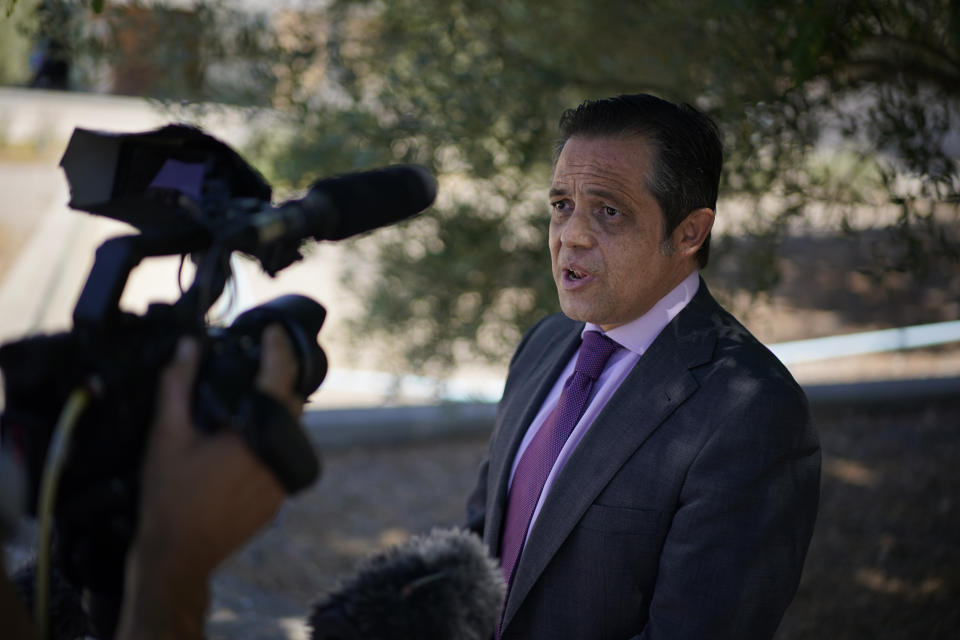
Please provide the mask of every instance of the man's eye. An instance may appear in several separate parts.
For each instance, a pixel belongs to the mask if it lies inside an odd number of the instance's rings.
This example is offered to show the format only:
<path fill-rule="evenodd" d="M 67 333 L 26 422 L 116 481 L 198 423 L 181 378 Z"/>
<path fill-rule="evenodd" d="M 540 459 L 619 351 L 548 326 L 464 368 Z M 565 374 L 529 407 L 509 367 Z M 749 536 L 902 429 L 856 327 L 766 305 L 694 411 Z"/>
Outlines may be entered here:
<path fill-rule="evenodd" d="M 570 206 L 569 200 L 559 200 L 551 203 L 551 207 L 556 211 L 560 212 L 568 210 Z"/>
<path fill-rule="evenodd" d="M 621 212 L 617 209 L 613 207 L 609 206 L 602 206 L 602 210 L 605 215 L 609 217 L 614 217 L 620 215 Z"/>

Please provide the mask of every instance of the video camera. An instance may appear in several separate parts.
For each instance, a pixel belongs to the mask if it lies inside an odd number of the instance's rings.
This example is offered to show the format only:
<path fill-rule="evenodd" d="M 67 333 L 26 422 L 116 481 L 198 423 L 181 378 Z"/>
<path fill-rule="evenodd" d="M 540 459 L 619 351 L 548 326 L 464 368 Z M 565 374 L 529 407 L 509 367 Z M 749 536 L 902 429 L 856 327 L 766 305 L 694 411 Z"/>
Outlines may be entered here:
<path fill-rule="evenodd" d="M 152 415 L 159 372 L 169 361 L 181 335 L 200 337 L 203 355 L 193 395 L 194 419 L 200 430 L 237 429 L 249 445 L 291 493 L 312 484 L 319 472 L 319 462 L 300 427 L 275 401 L 253 389 L 262 330 L 270 323 L 284 326 L 299 360 L 296 392 L 307 398 L 324 380 L 328 361 L 316 341 L 326 313 L 322 306 L 305 296 L 285 296 L 243 313 L 227 328 L 208 327 L 206 315 L 231 277 L 230 256 L 235 250 L 255 258 L 271 276 L 302 258 L 299 247 L 307 240 L 337 240 L 413 216 L 433 203 L 437 186 L 432 176 L 421 167 L 402 165 L 315 181 L 304 198 L 271 206 L 271 186 L 231 148 L 198 129 L 182 125 L 169 126 L 140 134 L 113 134 L 76 129 L 61 160 L 71 191 L 70 207 L 130 223 L 139 233 L 112 238 L 102 243 L 74 310 L 72 331 L 26 338 L 0 347 L 6 406 L 0 422 L 3 446 L 14 450 L 26 470 L 30 514 L 37 515 L 49 453 L 59 447 L 59 429 L 76 396 L 89 399 L 78 409 L 56 496 L 53 562 L 74 587 L 98 598 L 120 602 L 124 560 L 137 523 L 140 469 Z M 153 303 L 142 316 L 120 310 L 120 299 L 131 270 L 146 257 L 189 254 L 195 266 L 193 282 L 174 303 Z"/>

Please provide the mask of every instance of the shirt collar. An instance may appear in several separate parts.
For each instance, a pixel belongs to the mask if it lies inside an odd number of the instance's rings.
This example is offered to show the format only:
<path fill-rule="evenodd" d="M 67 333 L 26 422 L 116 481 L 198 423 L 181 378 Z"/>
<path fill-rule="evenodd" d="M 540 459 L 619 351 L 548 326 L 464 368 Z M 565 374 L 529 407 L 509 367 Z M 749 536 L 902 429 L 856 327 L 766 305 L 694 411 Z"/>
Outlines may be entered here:
<path fill-rule="evenodd" d="M 642 355 L 663 329 L 693 298 L 700 286 L 699 271 L 694 270 L 679 284 L 662 298 L 648 311 L 637 319 L 605 332 L 596 324 L 587 323 L 583 331 L 600 331 L 631 352 Z"/>

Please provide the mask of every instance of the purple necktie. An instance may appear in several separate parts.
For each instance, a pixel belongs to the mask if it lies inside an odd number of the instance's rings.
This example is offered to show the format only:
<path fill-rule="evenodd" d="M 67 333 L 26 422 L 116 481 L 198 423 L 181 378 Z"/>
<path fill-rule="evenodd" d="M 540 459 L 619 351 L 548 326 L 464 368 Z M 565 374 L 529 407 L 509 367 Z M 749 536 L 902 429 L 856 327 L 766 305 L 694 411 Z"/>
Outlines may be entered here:
<path fill-rule="evenodd" d="M 517 563 L 534 510 L 546 480 L 562 448 L 587 406 L 592 387 L 611 356 L 620 346 L 608 337 L 596 331 L 588 331 L 584 335 L 573 374 L 566 381 L 556 407 L 546 419 L 525 450 L 517 466 L 508 498 L 501 541 L 501 565 L 507 584 L 511 584 L 514 569 Z"/>

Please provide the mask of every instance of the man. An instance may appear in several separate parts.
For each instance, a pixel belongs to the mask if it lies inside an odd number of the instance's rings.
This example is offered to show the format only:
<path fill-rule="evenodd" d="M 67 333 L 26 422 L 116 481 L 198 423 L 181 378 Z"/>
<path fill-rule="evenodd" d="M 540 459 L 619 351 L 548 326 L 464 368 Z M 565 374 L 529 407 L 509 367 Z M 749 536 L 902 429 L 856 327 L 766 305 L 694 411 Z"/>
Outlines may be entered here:
<path fill-rule="evenodd" d="M 498 637 L 504 638 L 770 639 L 796 590 L 813 527 L 818 499 L 820 452 L 803 393 L 782 364 L 712 298 L 697 270 L 706 265 L 722 161 L 721 145 L 715 125 L 697 110 L 647 95 L 630 95 L 586 103 L 564 113 L 552 184 L 549 242 L 553 273 L 563 314 L 548 316 L 526 334 L 513 357 L 486 459 L 468 506 L 468 523 L 502 562 L 509 589 Z"/>

